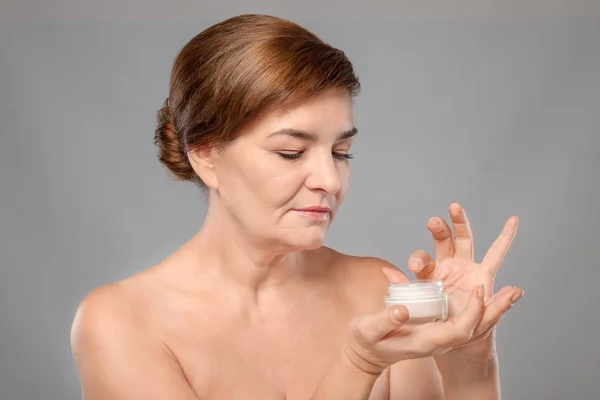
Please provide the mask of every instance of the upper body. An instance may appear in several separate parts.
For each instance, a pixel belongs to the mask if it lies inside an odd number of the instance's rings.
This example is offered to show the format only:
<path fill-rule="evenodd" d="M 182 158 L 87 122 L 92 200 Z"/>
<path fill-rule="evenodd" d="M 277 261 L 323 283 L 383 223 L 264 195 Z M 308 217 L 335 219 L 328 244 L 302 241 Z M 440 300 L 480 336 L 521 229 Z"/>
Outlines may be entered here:
<path fill-rule="evenodd" d="M 272 399 L 305 400 L 309 398 L 333 359 L 337 356 L 350 320 L 358 314 L 380 312 L 388 284 L 379 268 L 388 264 L 379 259 L 347 256 L 325 247 L 303 253 L 307 265 L 293 278 L 260 291 L 245 286 L 209 264 L 199 265 L 195 244 L 193 239 L 160 265 L 120 282 L 97 289 L 85 298 L 80 309 L 77 322 L 76 348 L 85 399 Z M 374 385 L 370 400 L 402 399 L 443 400 L 440 376 L 432 357 L 399 362 L 380 375 Z"/>
<path fill-rule="evenodd" d="M 206 217 L 197 234 L 160 264 L 124 280 L 98 288 L 87 295 L 77 311 L 72 331 L 72 345 L 85 400 L 174 399 L 345 399 L 492 399 L 500 397 L 492 331 L 518 289 L 510 288 L 492 295 L 494 275 L 516 230 L 516 219 L 509 220 L 485 264 L 474 264 L 469 224 L 460 205 L 450 206 L 455 240 L 448 223 L 430 221 L 437 260 L 421 252 L 414 255 L 417 277 L 443 280 L 449 296 L 449 320 L 410 328 L 408 311 L 401 306 L 383 309 L 388 283 L 408 279 L 396 267 L 378 258 L 345 255 L 324 246 L 325 237 L 349 189 L 351 149 L 357 130 L 354 124 L 352 99 L 360 85 L 346 56 L 296 24 L 272 17 L 245 15 L 219 23 L 195 36 L 178 55 L 172 71 L 169 98 L 159 113 L 155 139 L 161 161 L 176 177 L 199 184 L 208 195 Z"/>

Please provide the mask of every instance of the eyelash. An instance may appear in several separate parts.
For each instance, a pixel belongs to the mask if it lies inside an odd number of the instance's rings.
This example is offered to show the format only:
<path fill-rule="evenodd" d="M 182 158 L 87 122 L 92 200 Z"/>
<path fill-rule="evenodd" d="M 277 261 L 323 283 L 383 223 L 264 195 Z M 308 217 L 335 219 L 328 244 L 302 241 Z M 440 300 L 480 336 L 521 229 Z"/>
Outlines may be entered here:
<path fill-rule="evenodd" d="M 277 153 L 279 156 L 287 160 L 295 160 L 299 158 L 303 153 L 304 152 L 298 152 L 294 153 Z M 339 160 L 349 160 L 353 158 L 353 155 L 348 153 L 339 153 L 333 152 L 334 157 Z"/>

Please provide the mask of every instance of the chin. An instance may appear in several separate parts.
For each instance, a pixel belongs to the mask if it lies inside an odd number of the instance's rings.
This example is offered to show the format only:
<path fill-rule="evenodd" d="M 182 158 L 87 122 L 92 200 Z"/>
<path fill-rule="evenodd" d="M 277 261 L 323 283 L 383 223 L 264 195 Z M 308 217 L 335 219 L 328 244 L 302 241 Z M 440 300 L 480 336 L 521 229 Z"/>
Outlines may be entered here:
<path fill-rule="evenodd" d="M 298 250 L 314 250 L 319 248 L 323 246 L 325 242 L 324 240 L 316 240 L 308 243 L 306 243 L 302 246 L 298 246 Z"/>
<path fill-rule="evenodd" d="M 312 250 L 317 249 L 324 245 L 326 236 L 326 230 L 320 228 L 318 229 L 308 229 L 302 232 L 298 232 L 298 234 L 288 240 L 289 244 L 298 251 L 305 250 Z"/>

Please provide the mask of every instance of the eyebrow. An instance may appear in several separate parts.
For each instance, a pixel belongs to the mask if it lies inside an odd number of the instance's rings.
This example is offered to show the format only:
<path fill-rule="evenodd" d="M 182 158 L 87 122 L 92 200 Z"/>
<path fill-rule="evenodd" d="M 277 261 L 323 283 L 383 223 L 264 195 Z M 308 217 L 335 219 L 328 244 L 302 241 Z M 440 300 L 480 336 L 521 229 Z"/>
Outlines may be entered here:
<path fill-rule="evenodd" d="M 318 136 L 316 134 L 295 129 L 289 128 L 285 128 L 280 130 L 279 130 L 272 133 L 268 136 L 269 138 L 274 136 L 283 135 L 290 136 L 302 140 L 315 142 L 318 140 Z M 348 139 L 357 135 L 358 131 L 356 127 L 351 128 L 353 129 L 347 130 L 342 132 L 338 135 L 336 140 L 343 140 Z"/>

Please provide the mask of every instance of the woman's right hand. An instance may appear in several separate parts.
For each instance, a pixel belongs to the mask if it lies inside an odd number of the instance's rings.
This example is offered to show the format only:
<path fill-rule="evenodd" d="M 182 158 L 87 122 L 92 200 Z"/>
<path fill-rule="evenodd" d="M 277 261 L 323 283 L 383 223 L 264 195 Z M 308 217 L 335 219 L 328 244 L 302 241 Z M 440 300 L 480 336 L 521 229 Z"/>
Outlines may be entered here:
<path fill-rule="evenodd" d="M 378 374 L 391 365 L 403 360 L 440 355 L 459 347 L 482 333 L 476 330 L 486 310 L 483 298 L 483 286 L 474 289 L 470 295 L 466 308 L 459 314 L 443 322 L 434 322 L 421 325 L 407 325 L 409 314 L 405 307 L 398 305 L 386 309 L 378 313 L 364 315 L 354 318 L 349 325 L 348 335 L 343 347 L 344 354 L 355 366 L 367 373 Z"/>

